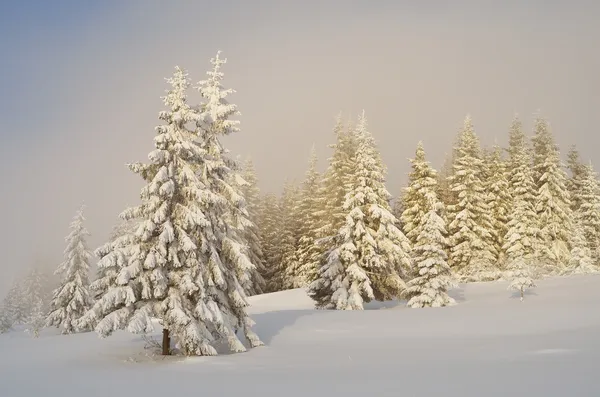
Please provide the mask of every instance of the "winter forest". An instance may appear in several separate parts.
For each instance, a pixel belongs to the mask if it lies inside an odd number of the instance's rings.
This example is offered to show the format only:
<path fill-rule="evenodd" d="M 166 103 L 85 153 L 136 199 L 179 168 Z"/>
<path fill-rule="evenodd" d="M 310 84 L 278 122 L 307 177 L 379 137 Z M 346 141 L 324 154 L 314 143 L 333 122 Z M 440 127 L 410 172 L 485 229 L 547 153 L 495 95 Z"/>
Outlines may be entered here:
<path fill-rule="evenodd" d="M 76 213 L 65 241 L 64 260 L 51 276 L 35 268 L 23 279 L 16 280 L 0 306 L 0 332 L 23 328 L 35 337 L 44 327 L 57 327 L 65 334 L 94 331 L 104 338 L 119 330 L 145 335 L 162 328 L 161 354 L 213 356 L 223 351 L 240 352 L 263 344 L 247 311 L 249 296 L 303 288 L 319 310 L 361 310 L 371 301 L 401 300 L 410 308 L 441 307 L 459 304 L 447 293 L 461 283 L 506 281 L 527 305 L 526 291 L 544 277 L 591 273 L 600 271 L 600 184 L 592 164 L 581 159 L 575 147 L 560 151 L 548 120 L 536 113 L 533 131 L 524 131 L 518 115 L 506 123 L 509 146 L 482 147 L 477 136 L 476 115 L 467 115 L 441 167 L 435 170 L 422 143 L 414 149 L 408 183 L 399 193 L 386 190 L 386 169 L 377 147 L 377 131 L 371 131 L 365 110 L 344 123 L 348 115 L 338 115 L 332 126 L 319 126 L 331 130 L 331 156 L 321 165 L 314 149 L 308 158 L 304 181 L 287 181 L 280 194 L 261 194 L 252 161 L 239 162 L 222 144 L 223 137 L 242 133 L 237 106 L 229 101 L 235 92 L 225 84 L 223 68 L 227 61 L 217 53 L 204 79 L 194 84 L 185 69 L 177 67 L 170 78 L 154 139 L 154 147 L 145 162 L 127 164 L 144 182 L 138 205 L 124 209 L 107 242 L 93 251 L 88 245 L 83 205 Z M 200 103 L 187 101 L 191 89 L 199 93 Z"/>

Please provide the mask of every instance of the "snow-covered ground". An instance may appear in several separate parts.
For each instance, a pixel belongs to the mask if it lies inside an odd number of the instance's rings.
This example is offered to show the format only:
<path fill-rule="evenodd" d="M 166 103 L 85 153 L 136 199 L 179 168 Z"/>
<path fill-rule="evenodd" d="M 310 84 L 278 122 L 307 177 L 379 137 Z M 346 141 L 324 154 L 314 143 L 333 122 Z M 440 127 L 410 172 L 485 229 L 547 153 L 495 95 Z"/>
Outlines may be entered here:
<path fill-rule="evenodd" d="M 455 307 L 436 309 L 410 309 L 396 302 L 370 304 L 365 312 L 314 311 L 312 302 L 301 289 L 253 297 L 251 312 L 257 324 L 255 329 L 267 345 L 242 354 L 192 358 L 167 358 L 147 356 L 142 338 L 123 332 L 102 340 L 93 333 L 64 336 L 47 329 L 38 340 L 21 331 L 0 335 L 0 396 L 4 397 L 183 396 L 393 396 L 397 397 L 436 396 L 484 397 L 491 396 L 600 396 L 598 365 L 600 359 L 600 275 L 545 279 L 520 302 L 517 295 L 507 290 L 506 282 L 469 284 L 451 292 L 459 304 Z"/>

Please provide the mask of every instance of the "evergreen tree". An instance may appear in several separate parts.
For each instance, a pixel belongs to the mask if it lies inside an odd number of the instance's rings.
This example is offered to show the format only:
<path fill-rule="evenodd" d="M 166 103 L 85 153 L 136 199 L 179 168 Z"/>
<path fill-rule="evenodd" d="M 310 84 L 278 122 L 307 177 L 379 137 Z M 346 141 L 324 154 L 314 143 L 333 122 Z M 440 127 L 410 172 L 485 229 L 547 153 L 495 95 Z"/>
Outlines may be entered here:
<path fill-rule="evenodd" d="M 520 300 L 523 301 L 524 299 L 524 290 L 531 288 L 536 287 L 531 268 L 522 260 L 517 259 L 511 263 L 510 273 L 511 277 L 511 281 L 508 287 L 509 290 L 516 290 L 520 292 Z"/>
<path fill-rule="evenodd" d="M 444 205 L 446 207 L 457 201 L 455 196 L 455 192 L 452 191 L 450 185 L 450 178 L 453 173 L 453 169 L 455 149 L 449 154 L 447 154 L 437 176 L 437 188 L 436 192 L 439 199 Z M 446 213 L 445 210 L 443 213 L 444 217 Z"/>
<path fill-rule="evenodd" d="M 489 174 L 486 180 L 487 202 L 491 214 L 493 231 L 492 235 L 494 240 L 494 248 L 497 255 L 496 258 L 499 267 L 502 267 L 506 259 L 506 255 L 504 250 L 505 238 L 507 231 L 508 218 L 511 211 L 512 199 L 509 192 L 508 173 L 506 164 L 502 157 L 502 149 L 496 145 L 486 158 L 487 168 Z"/>
<path fill-rule="evenodd" d="M 323 225 L 317 234 L 322 238 L 333 237 L 345 223 L 345 219 L 347 214 L 344 209 L 345 197 L 351 187 L 351 180 L 353 169 L 353 159 L 355 155 L 356 147 L 356 140 L 353 128 L 349 125 L 346 131 L 339 115 L 334 128 L 336 143 L 330 146 L 333 150 L 332 156 L 329 160 L 329 165 L 321 181 L 321 186 L 319 194 L 319 198 L 321 205 L 321 209 L 319 215 L 323 221 Z M 333 246 L 330 244 L 325 244 L 322 249 L 323 253 Z"/>
<path fill-rule="evenodd" d="M 600 271 L 600 269 L 594 262 L 591 251 L 586 240 L 585 232 L 582 219 L 577 219 L 573 229 L 573 237 L 571 241 L 572 245 L 570 261 L 567 267 L 563 270 L 562 274 L 581 274 L 594 273 Z"/>
<path fill-rule="evenodd" d="M 426 193 L 427 211 L 423 218 L 423 223 L 412 251 L 412 255 L 417 274 L 415 278 L 408 282 L 405 294 L 409 299 L 407 305 L 414 308 L 431 307 L 441 307 L 455 304 L 455 300 L 447 294 L 448 289 L 456 286 L 452 279 L 450 267 L 447 262 L 447 255 L 445 251 L 447 244 L 445 223 L 439 214 L 443 204 L 438 201 L 434 190 Z"/>
<path fill-rule="evenodd" d="M 38 337 L 40 330 L 44 327 L 47 310 L 44 291 L 47 285 L 46 278 L 40 269 L 33 267 L 25 279 L 25 295 L 27 302 L 28 315 L 25 321 L 28 326 L 27 330 L 35 337 Z"/>
<path fill-rule="evenodd" d="M 582 229 L 594 264 L 598 266 L 600 259 L 600 188 L 596 174 L 591 164 L 584 167 L 582 177 L 581 192 L 578 198 L 580 205 L 579 209 L 576 214 L 576 217 L 579 221 L 579 225 Z"/>
<path fill-rule="evenodd" d="M 266 291 L 270 292 L 274 292 L 283 290 L 283 273 L 280 272 L 281 260 L 281 237 L 280 233 L 281 221 L 281 212 L 279 198 L 273 194 L 267 194 L 261 200 L 259 215 L 257 223 L 259 230 L 260 241 L 265 262 L 265 271 Z"/>
<path fill-rule="evenodd" d="M 396 226 L 397 221 L 392 214 L 389 205 L 389 193 L 384 186 L 385 170 L 374 142 L 373 138 L 367 128 L 367 123 L 363 111 L 355 131 L 357 146 L 353 161 L 354 167 L 351 182 L 352 189 L 347 193 L 344 208 L 347 212 L 346 221 L 333 240 L 336 245 L 328 254 L 327 261 L 320 269 L 319 276 L 309 287 L 309 294 L 317 303 L 317 307 L 344 310 L 363 310 L 363 302 L 368 302 L 374 299 L 381 300 L 391 299 L 400 295 L 405 287 L 402 277 L 411 269 L 411 263 L 409 255 L 410 247 L 408 240 Z"/>
<path fill-rule="evenodd" d="M 415 158 L 410 160 L 412 167 L 412 171 L 409 175 L 408 187 L 405 190 L 402 199 L 404 210 L 401 215 L 402 223 L 404 227 L 403 231 L 413 247 L 421 234 L 426 221 L 425 216 L 431 209 L 430 197 L 437 189 L 437 174 L 426 159 L 423 146 L 420 141 L 416 150 Z"/>
<path fill-rule="evenodd" d="M 283 289 L 289 289 L 296 288 L 297 284 L 295 278 L 297 270 L 299 267 L 298 250 L 300 235 L 299 230 L 300 226 L 299 211 L 299 195 L 300 191 L 298 186 L 290 181 L 286 181 L 280 201 L 279 209 L 281 210 L 280 219 L 281 223 L 279 228 L 280 238 L 281 263 L 277 266 L 276 275 L 276 284 L 280 284 Z"/>
<path fill-rule="evenodd" d="M 585 165 L 581 163 L 580 155 L 575 146 L 572 146 L 567 157 L 567 167 L 570 172 L 570 176 L 567 182 L 567 190 L 569 191 L 571 200 L 571 209 L 574 213 L 579 210 L 581 204 L 579 200 L 581 193 L 583 178 L 585 171 Z"/>
<path fill-rule="evenodd" d="M 484 183 L 482 177 L 483 163 L 478 139 L 475 134 L 470 116 L 466 116 L 464 127 L 460 134 L 459 145 L 456 149 L 455 160 L 453 166 L 453 174 L 449 177 L 451 189 L 455 194 L 456 201 L 448 207 L 450 254 L 450 263 L 463 281 L 484 281 L 497 279 L 499 274 L 495 264 L 496 253 L 492 244 L 492 220 L 490 211 L 488 207 Z"/>
<path fill-rule="evenodd" d="M 7 314 L 3 308 L 0 312 L 0 334 L 5 333 L 9 331 L 11 327 L 11 323 L 10 319 Z"/>
<path fill-rule="evenodd" d="M 216 238 L 221 240 L 224 245 L 221 256 L 232 262 L 228 265 L 236 270 L 238 279 L 245 291 L 252 293 L 259 293 L 262 283 L 262 278 L 259 273 L 260 267 L 250 261 L 248 257 L 247 241 L 245 241 L 245 234 L 247 229 L 251 229 L 254 225 L 249 219 L 245 201 L 242 190 L 243 181 L 240 175 L 241 167 L 236 161 L 228 156 L 228 152 L 220 141 L 220 137 L 226 136 L 239 131 L 239 121 L 230 118 L 240 114 L 236 105 L 228 103 L 227 96 L 236 91 L 232 89 L 225 89 L 222 84 L 224 75 L 221 68 L 228 60 L 220 59 L 220 50 L 211 61 L 213 68 L 207 72 L 208 78 L 199 82 L 196 88 L 200 92 L 203 102 L 200 107 L 200 116 L 197 121 L 198 131 L 201 146 L 206 152 L 205 162 L 200 168 L 200 176 L 211 191 L 220 195 L 225 201 L 221 203 L 215 203 L 219 217 L 214 219 L 214 223 L 218 224 L 223 234 Z"/>
<path fill-rule="evenodd" d="M 244 239 L 248 246 L 248 256 L 250 260 L 256 267 L 256 271 L 252 272 L 249 286 L 245 290 L 248 295 L 254 295 L 263 293 L 266 287 L 266 283 L 264 279 L 265 269 L 263 254 L 260 242 L 259 231 L 256 224 L 258 217 L 258 209 L 260 197 L 260 192 L 258 188 L 256 173 L 252 161 L 248 160 L 245 165 L 242 177 L 244 181 L 241 188 L 242 194 L 245 200 L 248 219 L 251 222 L 245 227 L 244 234 Z"/>
<path fill-rule="evenodd" d="M 11 328 L 15 325 L 20 325 L 25 323 L 29 314 L 29 306 L 25 291 L 25 287 L 24 280 L 20 279 L 13 280 L 13 282 L 8 292 L 3 301 L 3 309 L 2 311 L 5 315 L 6 320 Z"/>
<path fill-rule="evenodd" d="M 572 215 L 570 197 L 566 186 L 567 178 L 566 173 L 563 171 L 559 152 L 546 121 L 538 117 L 535 123 L 535 134 L 533 138 L 534 158 L 534 172 L 537 191 L 535 203 L 535 208 L 540 228 L 540 237 L 542 241 L 539 257 L 541 269 L 544 273 L 550 273 L 558 271 L 568 263 L 570 254 L 570 240 L 572 232 Z"/>
<path fill-rule="evenodd" d="M 537 251 L 540 244 L 539 237 L 539 229 L 534 205 L 535 195 L 535 186 L 532 171 L 532 163 L 527 144 L 527 140 L 522 128 L 522 124 L 516 116 L 511 125 L 509 135 L 509 158 L 508 162 L 509 168 L 509 192 L 512 199 L 512 208 L 508 218 L 507 231 L 505 238 L 504 250 L 507 256 L 507 263 L 509 267 L 516 261 L 524 262 L 528 266 L 534 265 L 536 261 Z"/>
<path fill-rule="evenodd" d="M 319 215 L 319 209 L 320 201 L 318 196 L 320 184 L 320 175 L 316 168 L 317 164 L 317 158 L 316 151 L 313 146 L 310 157 L 309 166 L 302 188 L 300 196 L 299 211 L 299 228 L 300 236 L 296 255 L 298 263 L 298 270 L 294 273 L 295 287 L 306 287 L 316 279 L 321 257 L 321 249 L 317 244 L 318 234 L 322 221 Z"/>
<path fill-rule="evenodd" d="M 122 212 L 122 219 L 139 219 L 142 223 L 135 233 L 119 238 L 116 242 L 104 248 L 98 266 L 110 271 L 105 273 L 109 284 L 106 292 L 77 325 L 96 324 L 96 331 L 104 338 L 120 328 L 135 333 L 145 333 L 153 331 L 152 318 L 158 318 L 163 328 L 163 354 L 170 354 L 170 337 L 174 338 L 182 352 L 188 355 L 216 355 L 215 343 L 226 342 L 231 351 L 240 352 L 246 350 L 235 334 L 240 328 L 252 347 L 260 345 L 259 339 L 250 329 L 252 323 L 245 310 L 247 304 L 240 277 L 247 279 L 253 266 L 245 255 L 242 243 L 236 238 L 237 226 L 234 216 L 243 200 L 228 183 L 231 169 L 217 137 L 236 131 L 236 123 L 227 118 L 236 112 L 235 105 L 228 105 L 224 98 L 229 91 L 220 89 L 222 74 L 219 69 L 223 61 L 217 56 L 212 62 L 214 67 L 208 81 L 200 84 L 202 97 L 207 100 L 197 111 L 188 104 L 186 92 L 190 84 L 186 72 L 178 67 L 168 82 L 171 87 L 163 101 L 169 110 L 160 112 L 159 117 L 165 123 L 157 127 L 155 150 L 149 153 L 149 164 L 131 163 L 130 168 L 147 182 L 141 193 L 142 204 Z M 188 126 L 196 124 L 197 130 Z"/>
<path fill-rule="evenodd" d="M 64 252 L 65 261 L 60 264 L 55 274 L 62 274 L 62 284 L 54 291 L 51 303 L 51 311 L 46 320 L 46 325 L 50 327 L 54 326 L 63 328 L 63 334 L 69 334 L 76 331 L 75 323 L 89 310 L 92 303 L 89 294 L 89 273 L 91 254 L 87 248 L 86 237 L 90 235 L 83 225 L 84 220 L 83 207 L 81 207 L 70 225 L 71 231 L 66 238 L 67 246 Z"/>

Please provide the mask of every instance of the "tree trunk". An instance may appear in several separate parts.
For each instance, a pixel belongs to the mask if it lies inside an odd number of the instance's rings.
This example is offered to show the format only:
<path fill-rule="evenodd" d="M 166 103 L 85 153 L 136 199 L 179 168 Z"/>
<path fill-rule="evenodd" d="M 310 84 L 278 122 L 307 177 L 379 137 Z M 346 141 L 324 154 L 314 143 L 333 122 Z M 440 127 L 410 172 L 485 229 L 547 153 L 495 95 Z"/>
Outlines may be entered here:
<path fill-rule="evenodd" d="M 162 351 L 162 355 L 170 355 L 170 337 L 169 330 L 167 329 L 163 329 Z"/>
<path fill-rule="evenodd" d="M 524 289 L 525 288 L 521 287 L 520 292 L 520 300 L 523 301 L 524 297 Z"/>

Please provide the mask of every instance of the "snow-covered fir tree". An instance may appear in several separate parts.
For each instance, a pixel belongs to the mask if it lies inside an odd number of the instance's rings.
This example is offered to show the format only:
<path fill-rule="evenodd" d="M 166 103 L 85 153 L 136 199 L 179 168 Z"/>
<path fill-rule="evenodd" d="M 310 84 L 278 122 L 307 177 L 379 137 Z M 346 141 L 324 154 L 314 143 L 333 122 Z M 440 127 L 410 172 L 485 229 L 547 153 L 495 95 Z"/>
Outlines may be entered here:
<path fill-rule="evenodd" d="M 525 290 L 536 287 L 534 279 L 534 273 L 529 265 L 525 261 L 521 260 L 516 260 L 511 263 L 509 272 L 510 274 L 510 283 L 508 287 L 509 290 L 515 290 L 519 291 L 520 295 L 520 300 L 523 301 L 524 299 Z"/>
<path fill-rule="evenodd" d="M 595 264 L 592 257 L 592 253 L 586 239 L 584 226 L 583 225 L 583 219 L 576 219 L 573 228 L 573 235 L 571 241 L 571 253 L 570 260 L 567 267 L 562 270 L 562 274 L 581 274 L 594 273 L 600 271 L 600 267 Z M 578 212 L 578 218 L 582 215 Z"/>
<path fill-rule="evenodd" d="M 280 217 L 280 225 L 279 229 L 280 237 L 280 254 L 281 260 L 274 275 L 278 279 L 277 283 L 281 285 L 283 289 L 290 289 L 296 287 L 296 272 L 299 266 L 298 253 L 300 234 L 299 200 L 300 194 L 300 189 L 298 185 L 290 181 L 285 181 L 284 188 L 280 200 L 279 208 L 281 212 Z"/>
<path fill-rule="evenodd" d="M 532 161 L 526 137 L 522 129 L 522 125 L 518 117 L 515 117 L 511 125 L 509 133 L 508 163 L 509 175 L 509 192 L 512 198 L 512 206 L 508 217 L 507 232 L 505 238 L 504 250 L 507 257 L 507 266 L 511 267 L 513 262 L 523 262 L 528 266 L 536 265 L 537 252 L 541 243 L 539 227 L 534 205 L 535 197 L 535 185 L 532 170 Z"/>
<path fill-rule="evenodd" d="M 7 332 L 11 329 L 11 323 L 10 318 L 9 318 L 7 313 L 2 309 L 0 309 L 0 334 Z"/>
<path fill-rule="evenodd" d="M 492 218 L 492 222 L 494 245 L 498 267 L 502 268 L 505 263 L 506 255 L 504 250 L 505 238 L 507 232 L 508 216 L 511 211 L 512 199 L 509 192 L 508 175 L 506 164 L 502 156 L 502 149 L 496 144 L 486 158 L 488 176 L 485 183 L 487 194 L 487 202 Z"/>
<path fill-rule="evenodd" d="M 25 323 L 29 314 L 29 304 L 26 297 L 24 279 L 15 279 L 3 301 L 2 306 L 2 311 L 11 329 L 15 325 L 20 325 Z"/>
<path fill-rule="evenodd" d="M 455 195 L 455 200 L 448 208 L 448 221 L 450 252 L 449 258 L 451 266 L 460 278 L 465 281 L 485 281 L 497 279 L 499 275 L 495 260 L 496 254 L 493 246 L 491 213 L 487 201 L 484 180 L 482 179 L 483 161 L 478 139 L 475 134 L 471 118 L 467 115 L 460 135 L 459 144 L 455 152 L 455 158 L 453 166 L 453 173 L 449 178 L 450 186 Z"/>
<path fill-rule="evenodd" d="M 281 258 L 281 210 L 278 196 L 272 193 L 269 193 L 262 197 L 260 202 L 258 220 L 257 222 L 265 267 L 264 279 L 265 279 L 267 292 L 274 292 L 283 290 L 283 279 L 280 272 Z"/>
<path fill-rule="evenodd" d="M 410 271 L 411 266 L 409 241 L 396 226 L 397 221 L 392 214 L 389 204 L 389 193 L 384 186 L 385 178 L 385 170 L 371 134 L 368 130 L 364 111 L 359 119 L 355 132 L 357 147 L 353 162 L 354 166 L 351 181 L 351 190 L 347 193 L 344 208 L 347 212 L 346 221 L 334 238 L 335 247 L 328 252 L 326 263 L 320 268 L 319 276 L 309 287 L 309 294 L 316 302 L 317 307 L 322 308 L 344 310 L 362 310 L 364 302 L 374 300 L 385 300 L 400 296 L 406 286 L 402 278 Z"/>
<path fill-rule="evenodd" d="M 581 161 L 580 155 L 576 147 L 572 145 L 567 156 L 567 167 L 570 173 L 570 175 L 567 181 L 567 188 L 570 194 L 571 202 L 571 208 L 573 212 L 578 211 L 581 204 L 579 200 L 581 193 L 582 183 L 585 170 L 585 165 Z"/>
<path fill-rule="evenodd" d="M 356 141 L 353 128 L 350 124 L 345 129 L 341 119 L 341 115 L 338 115 L 334 129 L 335 143 L 330 146 L 333 150 L 328 167 L 321 181 L 321 187 L 319 193 L 319 198 L 321 205 L 321 209 L 319 215 L 323 221 L 323 225 L 318 233 L 321 238 L 327 238 L 335 235 L 344 224 L 347 213 L 344 209 L 345 197 L 351 187 L 351 181 L 353 169 L 353 161 L 356 150 Z M 331 244 L 323 244 L 322 253 L 331 248 Z"/>
<path fill-rule="evenodd" d="M 570 197 L 566 184 L 567 176 L 562 167 L 559 151 L 550 132 L 548 123 L 542 117 L 535 120 L 535 134 L 533 138 L 534 160 L 534 174 L 537 191 L 535 203 L 535 208 L 540 230 L 540 238 L 542 242 L 538 253 L 540 266 L 540 270 L 547 274 L 561 272 L 563 267 L 569 262 L 570 250 L 570 241 L 572 233 L 572 216 Z"/>
<path fill-rule="evenodd" d="M 600 187 L 597 175 L 591 163 L 583 167 L 583 173 L 581 183 L 581 190 L 577 198 L 580 204 L 580 206 L 575 216 L 578 221 L 578 227 L 582 228 L 589 249 L 592 257 L 593 263 L 596 265 L 600 264 Z"/>
<path fill-rule="evenodd" d="M 47 286 L 47 279 L 42 271 L 36 267 L 33 267 L 25 279 L 25 297 L 27 301 L 28 313 L 25 323 L 28 325 L 26 331 L 30 332 L 34 337 L 38 337 L 41 330 L 44 327 L 47 314 L 47 303 L 45 300 L 46 297 L 44 292 Z"/>
<path fill-rule="evenodd" d="M 404 233 L 413 247 L 417 242 L 418 238 L 421 233 L 425 223 L 425 216 L 431 209 L 431 195 L 436 193 L 437 187 L 437 174 L 426 159 L 425 151 L 421 142 L 419 142 L 414 158 L 410 160 L 413 169 L 409 175 L 408 187 L 404 188 L 404 193 L 402 199 L 404 211 L 401 215 Z M 437 209 L 441 211 L 441 207 Z"/>
<path fill-rule="evenodd" d="M 241 193 L 245 200 L 247 215 L 249 222 L 244 228 L 243 237 L 248 247 L 248 256 L 250 260 L 255 266 L 256 270 L 251 273 L 250 284 L 245 288 L 247 295 L 254 295 L 263 293 L 267 287 L 264 278 L 265 270 L 263 254 L 260 242 L 259 231 L 256 224 L 258 217 L 258 209 L 260 198 L 260 192 L 254 166 L 251 160 L 247 160 L 243 169 L 242 178 L 244 182 L 241 187 Z"/>
<path fill-rule="evenodd" d="M 320 179 L 320 175 L 317 169 L 317 155 L 314 146 L 311 151 L 308 170 L 304 181 L 301 188 L 298 212 L 299 220 L 299 230 L 300 236 L 296 255 L 298 268 L 294 275 L 294 287 L 306 287 L 316 279 L 321 258 L 321 248 L 317 245 L 318 233 L 322 224 L 322 220 L 319 215 L 319 211 L 321 202 L 319 198 Z"/>
<path fill-rule="evenodd" d="M 450 185 L 450 177 L 453 173 L 453 167 L 455 152 L 453 149 L 449 154 L 447 154 L 441 167 L 437 175 L 437 194 L 439 199 L 444 205 L 446 207 L 450 205 L 457 200 L 455 198 L 455 193 L 451 190 Z M 444 210 L 443 217 L 445 218 L 446 212 Z"/>
<path fill-rule="evenodd" d="M 164 122 L 156 128 L 155 149 L 149 155 L 149 164 L 134 163 L 129 166 L 133 172 L 140 175 L 147 183 L 141 193 L 142 203 L 121 213 L 124 219 L 141 219 L 140 227 L 132 234 L 122 237 L 106 248 L 97 266 L 111 271 L 104 273 L 109 285 L 105 293 L 77 325 L 96 324 L 95 330 L 102 336 L 107 336 L 120 329 L 125 329 L 133 333 L 147 333 L 153 330 L 152 318 L 158 318 L 163 328 L 163 354 L 170 354 L 170 337 L 174 338 L 180 350 L 186 355 L 216 355 L 215 343 L 225 342 L 231 351 L 238 352 L 247 350 L 235 334 L 240 329 L 252 347 L 263 344 L 250 328 L 253 323 L 246 313 L 247 303 L 242 285 L 253 267 L 236 235 L 237 230 L 234 217 L 238 205 L 243 200 L 228 183 L 231 172 L 218 136 L 236 131 L 237 124 L 227 118 L 236 112 L 235 106 L 226 104 L 224 97 L 230 92 L 220 87 L 222 61 L 218 56 L 212 60 L 214 68 L 209 74 L 209 80 L 200 84 L 200 91 L 205 101 L 198 111 L 187 103 L 187 90 L 190 84 L 186 72 L 179 67 L 168 81 L 171 87 L 163 101 L 169 110 L 160 112 L 159 118 Z M 195 124 L 199 129 L 189 128 Z"/>
<path fill-rule="evenodd" d="M 415 269 L 416 277 L 408 282 L 405 295 L 408 299 L 407 305 L 414 308 L 431 307 L 441 307 L 455 304 L 454 299 L 449 296 L 447 290 L 456 286 L 452 276 L 450 267 L 447 262 L 447 255 L 445 249 L 447 245 L 445 222 L 440 215 L 443 204 L 438 200 L 434 190 L 430 190 L 426 195 L 426 212 L 423 217 L 422 224 L 419 228 L 420 232 L 413 247 L 412 254 Z"/>
<path fill-rule="evenodd" d="M 248 261 L 247 243 L 245 235 L 247 229 L 251 229 L 254 225 L 250 220 L 242 190 L 243 180 L 240 175 L 241 167 L 238 162 L 228 156 L 228 152 L 220 141 L 220 137 L 229 135 L 240 131 L 239 121 L 230 117 L 240 115 L 236 105 L 228 102 L 227 96 L 236 91 L 232 89 L 225 89 L 222 84 L 224 75 L 220 68 L 228 61 L 221 58 L 219 52 L 211 61 L 213 68 L 207 72 L 208 78 L 199 82 L 196 88 L 200 92 L 203 102 L 200 107 L 201 112 L 198 122 L 198 132 L 202 148 L 207 152 L 205 163 L 200 169 L 200 177 L 209 189 L 221 195 L 226 202 L 217 204 L 221 215 L 215 221 L 223 231 L 221 238 L 227 247 L 220 256 L 228 256 L 232 263 L 233 268 L 238 272 L 237 277 L 245 291 L 258 294 L 263 286 L 260 266 Z"/>
<path fill-rule="evenodd" d="M 85 220 L 82 206 L 76 214 L 70 226 L 71 231 L 66 238 L 67 246 L 64 252 L 65 259 L 59 266 L 55 273 L 62 276 L 61 284 L 53 293 L 53 297 L 50 306 L 50 313 L 46 320 L 46 325 L 50 327 L 61 327 L 63 334 L 69 334 L 77 331 L 75 324 L 89 309 L 92 303 L 89 292 L 89 276 L 91 253 L 88 248 L 86 239 L 90 234 L 83 224 Z"/>

